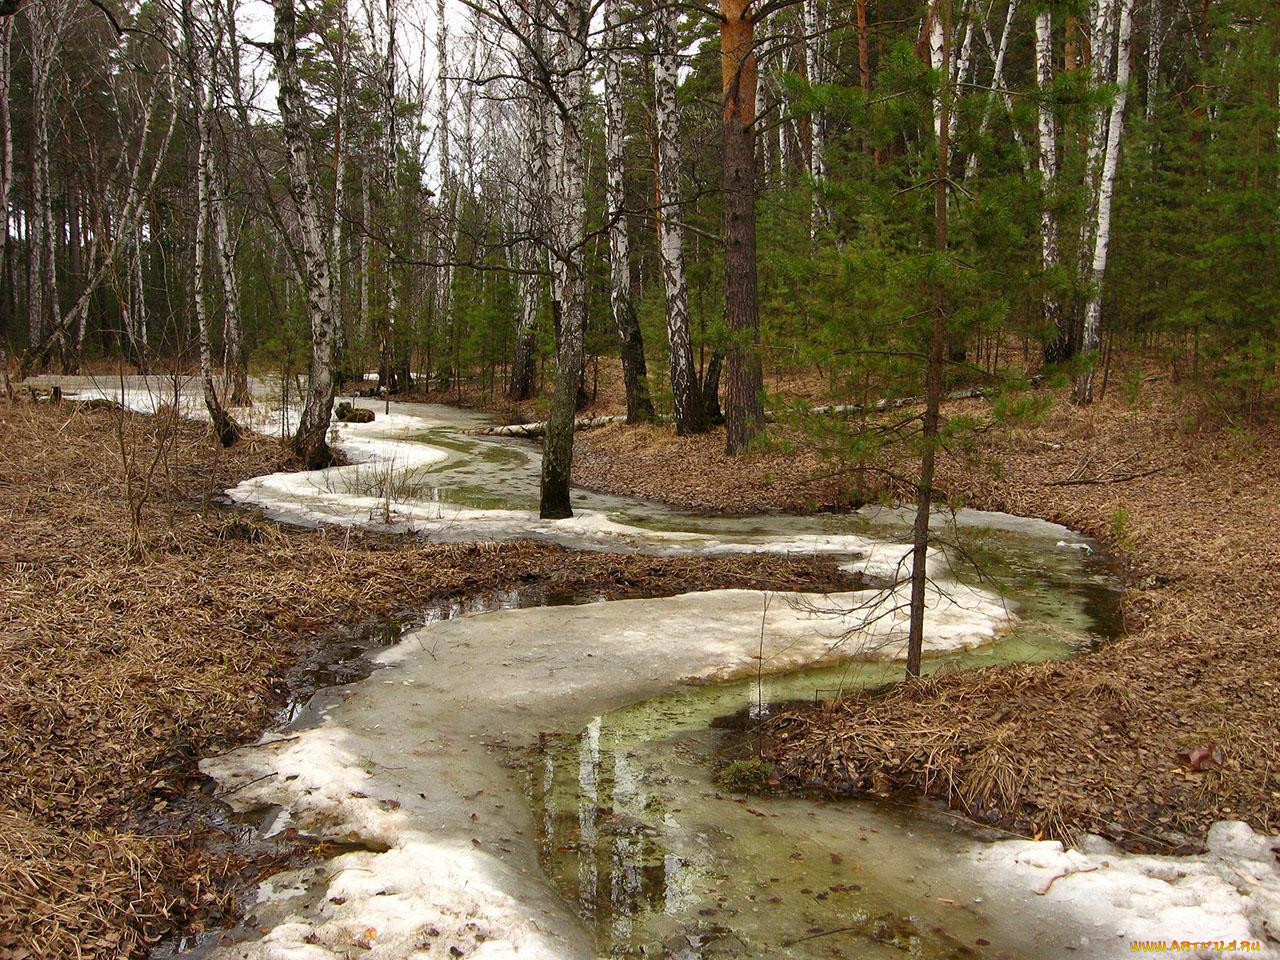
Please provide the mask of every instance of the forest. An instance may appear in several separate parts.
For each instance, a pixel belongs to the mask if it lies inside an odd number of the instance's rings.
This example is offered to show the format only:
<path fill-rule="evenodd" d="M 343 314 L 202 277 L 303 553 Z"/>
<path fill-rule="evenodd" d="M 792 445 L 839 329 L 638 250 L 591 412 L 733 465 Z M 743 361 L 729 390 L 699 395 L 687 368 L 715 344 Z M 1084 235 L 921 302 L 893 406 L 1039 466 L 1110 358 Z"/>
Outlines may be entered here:
<path fill-rule="evenodd" d="M 0 654 L 0 960 L 125 957 L 308 960 L 337 958 L 1116 957 L 1138 951 L 1280 958 L 1280 631 L 1270 530 L 1280 530 L 1280 6 L 1262 0 L 0 0 Z"/>

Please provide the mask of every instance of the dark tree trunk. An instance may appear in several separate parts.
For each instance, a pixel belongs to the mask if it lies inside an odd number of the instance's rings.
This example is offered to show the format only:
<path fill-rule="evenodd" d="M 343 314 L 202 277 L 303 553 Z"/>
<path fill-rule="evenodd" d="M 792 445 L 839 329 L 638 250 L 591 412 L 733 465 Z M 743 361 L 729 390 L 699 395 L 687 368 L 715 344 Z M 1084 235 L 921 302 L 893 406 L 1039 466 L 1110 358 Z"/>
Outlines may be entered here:
<path fill-rule="evenodd" d="M 704 414 L 707 424 L 716 425 L 725 422 L 719 398 L 719 390 L 724 356 L 721 352 L 715 351 L 708 362 L 703 380 L 702 387 Z"/>
<path fill-rule="evenodd" d="M 748 0 L 721 0 L 724 168 L 724 219 L 726 288 L 726 320 L 731 342 L 727 357 L 726 416 L 728 454 L 742 453 L 763 426 L 763 379 L 759 351 L 759 318 L 757 297 L 754 144 L 753 122 L 758 78 L 753 48 L 754 32 Z"/>
<path fill-rule="evenodd" d="M 620 316 L 616 316 L 627 403 L 627 423 L 653 422 L 655 414 L 647 379 L 647 368 L 642 335 L 633 305 L 628 296 Z"/>
<path fill-rule="evenodd" d="M 918 677 L 921 671 L 927 579 L 927 554 L 929 539 L 929 525 L 939 428 L 944 362 L 947 346 L 947 306 L 945 289 L 941 278 L 934 278 L 933 311 L 926 375 L 926 403 L 922 427 L 922 449 L 917 509 L 913 527 L 913 541 L 908 652 L 906 671 L 909 677 Z M 935 250 L 940 257 L 945 256 L 948 246 L 948 192 L 950 89 L 945 78 L 938 95 L 937 162 L 934 195 Z M 934 15 L 941 17 L 942 37 L 941 73 L 944 78 L 950 77 L 951 33 L 951 0 L 936 0 L 938 8 Z"/>

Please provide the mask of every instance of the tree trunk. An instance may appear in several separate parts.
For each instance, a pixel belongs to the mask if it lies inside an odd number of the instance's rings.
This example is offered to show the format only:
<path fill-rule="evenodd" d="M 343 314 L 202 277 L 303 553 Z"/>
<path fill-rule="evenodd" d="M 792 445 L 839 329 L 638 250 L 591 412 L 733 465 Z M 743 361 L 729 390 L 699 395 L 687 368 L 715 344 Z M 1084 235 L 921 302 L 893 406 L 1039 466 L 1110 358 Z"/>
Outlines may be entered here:
<path fill-rule="evenodd" d="M 226 176 L 218 168 L 211 152 L 208 158 L 208 178 L 214 192 L 209 206 L 214 235 L 215 252 L 224 298 L 224 330 L 226 367 L 229 390 L 228 404 L 233 407 L 249 406 L 252 402 L 248 381 L 247 362 L 240 305 L 240 290 L 235 261 L 235 245 L 231 236 L 229 219 L 230 187 Z"/>
<path fill-rule="evenodd" d="M 557 173 L 554 194 L 556 208 L 554 249 L 559 268 L 556 272 L 557 295 L 561 310 L 555 386 L 544 443 L 541 482 L 540 516 L 549 520 L 571 517 L 570 491 L 575 407 L 583 371 L 585 320 L 585 290 L 583 267 L 586 220 L 584 134 L 587 86 L 589 17 L 583 0 L 566 0 L 562 7 L 565 27 L 558 40 L 555 83 L 558 88 Z"/>
<path fill-rule="evenodd" d="M 1061 308 L 1056 293 L 1052 290 L 1053 274 L 1058 265 L 1058 222 L 1054 196 L 1058 166 L 1057 153 L 1055 107 L 1051 100 L 1053 83 L 1053 56 L 1051 12 L 1046 6 L 1035 13 L 1035 67 L 1038 92 L 1037 126 L 1038 140 L 1038 165 L 1041 183 L 1041 263 L 1045 286 L 1041 306 L 1044 331 L 1044 360 L 1046 364 L 1054 364 L 1066 359 L 1070 353 L 1070 331 L 1064 327 Z"/>
<path fill-rule="evenodd" d="M 1105 276 L 1111 228 L 1111 209 L 1122 134 L 1130 73 L 1130 48 L 1132 32 L 1132 0 L 1120 0 L 1118 49 L 1116 55 L 1115 83 L 1117 88 L 1110 112 L 1105 152 L 1098 193 L 1095 224 L 1092 232 L 1094 240 L 1090 273 L 1090 295 L 1085 310 L 1081 348 L 1086 364 L 1075 384 L 1075 400 L 1085 405 L 1092 401 L 1094 363 L 1098 351 Z"/>
<path fill-rule="evenodd" d="M 69 290 L 78 292 L 83 286 L 84 279 L 83 262 L 83 226 L 81 221 L 79 181 L 72 175 L 65 180 L 66 201 L 67 271 L 66 281 Z M 81 367 L 86 329 L 87 311 L 80 311 L 76 318 L 73 345 L 64 361 L 64 371 L 75 372 Z"/>
<path fill-rule="evenodd" d="M 525 104 L 525 136 L 527 143 L 519 203 L 520 226 L 526 234 L 519 251 L 523 273 L 520 280 L 521 312 L 517 325 L 514 354 L 508 387 L 508 397 L 517 402 L 529 399 L 533 394 L 535 384 L 536 342 L 536 327 L 543 283 L 540 267 L 546 267 L 545 252 L 539 241 L 547 242 L 549 222 L 546 199 L 551 193 L 549 162 L 550 149 L 545 90 L 530 86 Z M 533 76 L 537 68 L 531 57 L 524 56 L 522 68 L 526 76 Z"/>
<path fill-rule="evenodd" d="M 360 281 L 360 328 L 364 343 L 368 344 L 376 341 L 376 332 L 373 327 L 373 320 L 371 310 L 371 280 L 372 268 L 370 232 L 372 228 L 371 173 L 371 164 L 366 156 L 361 166 L 361 231 L 359 243 Z M 362 350 L 362 361 L 367 359 Z M 360 374 L 365 372 L 362 368 Z"/>
<path fill-rule="evenodd" d="M 922 427 L 922 452 L 913 535 L 909 633 L 906 672 L 909 677 L 920 676 L 923 646 L 930 516 L 938 439 L 946 336 L 947 308 L 945 290 L 941 278 L 934 276 L 933 310 L 926 376 L 926 403 Z M 934 250 L 940 260 L 946 256 L 948 245 L 948 202 L 949 136 L 951 101 L 950 73 L 951 45 L 951 0 L 935 0 L 934 20 L 940 25 L 941 47 L 939 51 L 941 86 L 937 94 L 936 127 L 938 133 L 936 174 L 934 188 Z"/>
<path fill-rule="evenodd" d="M 823 192 L 827 171 L 827 153 L 824 118 L 820 111 L 811 111 L 808 116 L 809 126 L 808 172 L 811 180 L 813 193 L 810 228 L 811 238 L 816 237 L 819 230 L 828 223 L 829 215 Z M 809 83 L 815 85 L 825 83 L 827 78 L 825 55 L 826 43 L 824 18 L 818 0 L 803 0 L 803 20 L 805 36 L 805 61 Z"/>
<path fill-rule="evenodd" d="M 1009 0 L 1004 24 L 998 45 L 994 43 L 985 19 L 979 20 L 988 49 L 994 49 L 992 77 L 989 87 L 993 90 L 999 90 L 1008 112 L 1012 117 L 1012 104 L 1010 95 L 1004 87 L 1003 71 L 1014 19 L 1019 0 Z M 975 176 L 978 166 L 978 153 L 975 149 L 968 156 L 965 167 L 965 179 L 969 180 Z M 988 99 L 983 106 L 980 125 L 980 133 L 986 132 L 990 119 L 990 102 Z M 1015 139 L 1022 147 L 1022 137 L 1015 122 L 1013 129 Z"/>
<path fill-rule="evenodd" d="M 656 135 L 658 159 L 657 179 L 660 204 L 658 212 L 659 244 L 666 298 L 670 376 L 676 426 L 679 434 L 698 433 L 706 429 L 704 404 L 695 366 L 691 339 L 688 288 L 683 249 L 683 227 L 679 220 L 681 202 L 679 129 L 676 96 L 678 58 L 676 31 L 677 10 L 665 6 L 656 12 L 654 72 Z"/>
<path fill-rule="evenodd" d="M 731 341 L 727 357 L 726 421 L 728 454 L 743 453 L 763 425 L 763 380 L 759 349 L 759 321 L 756 266 L 756 230 L 753 110 L 758 79 L 753 48 L 754 32 L 748 0 L 721 0 L 721 16 L 724 165 L 724 207 L 726 320 Z"/>
<path fill-rule="evenodd" d="M 383 66 L 383 125 L 385 138 L 383 161 L 384 202 L 393 205 L 399 201 L 397 175 L 397 151 L 398 147 L 395 106 L 396 90 L 396 68 L 395 59 L 396 17 L 395 0 L 386 0 L 387 45 Z M 399 304 L 395 267 L 392 258 L 384 256 L 386 297 L 384 323 L 380 331 L 379 387 L 387 396 L 407 386 L 399 382 L 395 359 L 395 325 Z M 392 218 L 388 217 L 388 230 Z"/>
<path fill-rule="evenodd" d="M 63 4 L 43 2 L 30 5 L 27 9 L 30 31 L 32 153 L 31 158 L 32 193 L 31 211 L 35 228 L 30 244 L 33 273 L 29 301 L 29 350 L 43 353 L 39 346 L 48 338 L 57 345 L 61 355 L 65 350 L 57 293 L 56 254 L 56 233 L 53 220 L 50 157 L 49 87 L 62 34 L 65 12 Z M 41 362 L 43 356 L 32 356 L 32 361 Z"/>
<path fill-rule="evenodd" d="M 619 344 L 627 402 L 627 423 L 653 421 L 655 411 L 650 397 L 642 334 L 631 298 L 629 241 L 625 207 L 625 109 L 622 86 L 621 17 L 618 0 L 608 0 L 605 11 L 606 31 L 606 54 L 604 78 L 607 213 L 609 230 L 610 268 L 610 305 Z"/>
<path fill-rule="evenodd" d="M 1163 42 L 1165 35 L 1163 0 L 1152 0 L 1149 4 L 1149 27 L 1146 74 L 1146 94 L 1144 114 L 1147 122 L 1153 118 L 1155 105 L 1158 99 Z"/>
<path fill-rule="evenodd" d="M 183 0 L 181 11 L 191 108 L 194 117 L 197 135 L 196 200 L 192 298 L 197 325 L 201 383 L 203 395 L 215 434 L 223 446 L 231 446 L 238 438 L 238 430 L 224 409 L 217 394 L 214 377 L 206 298 L 206 262 L 207 228 L 210 218 L 212 161 L 209 123 L 213 106 L 212 88 L 216 47 L 208 55 L 197 43 L 191 0 Z"/>
<path fill-rule="evenodd" d="M 438 234 L 437 241 L 440 264 L 436 272 L 436 301 L 435 320 L 438 328 L 450 330 L 452 273 L 454 204 L 454 196 L 451 157 L 452 137 L 450 123 L 449 98 L 448 26 L 445 0 L 437 0 L 436 62 L 437 66 L 437 128 L 439 171 L 438 176 Z M 429 377 L 435 372 L 428 371 Z"/>
<path fill-rule="evenodd" d="M 303 90 L 298 61 L 296 12 L 293 0 L 274 0 L 274 49 L 279 87 L 278 100 L 288 157 L 289 180 L 296 203 L 301 237 L 308 313 L 312 342 L 309 387 L 299 424 L 293 439 L 293 449 L 309 468 L 327 466 L 332 459 L 327 440 L 335 391 L 336 342 L 332 304 L 332 285 L 326 246 L 322 233 L 308 133 L 305 127 Z"/>

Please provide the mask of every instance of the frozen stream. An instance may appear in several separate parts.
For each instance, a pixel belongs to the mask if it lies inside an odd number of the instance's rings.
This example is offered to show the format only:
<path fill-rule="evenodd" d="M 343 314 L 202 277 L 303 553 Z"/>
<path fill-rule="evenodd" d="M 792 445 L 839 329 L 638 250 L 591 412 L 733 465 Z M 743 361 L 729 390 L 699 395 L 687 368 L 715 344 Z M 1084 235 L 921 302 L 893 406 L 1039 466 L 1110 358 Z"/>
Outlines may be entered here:
<path fill-rule="evenodd" d="M 381 652 L 368 679 L 324 691 L 285 727 L 254 745 L 202 762 L 234 809 L 260 817 L 268 833 L 290 827 L 358 847 L 321 865 L 277 875 L 260 889 L 253 927 L 209 955 L 277 960 L 457 957 L 1107 957 L 1130 953 L 1130 939 L 1245 939 L 1280 919 L 1269 840 L 1224 824 L 1206 857 L 1180 860 L 1070 851 L 1050 843 L 986 842 L 947 818 L 868 803 L 745 798 L 719 790 L 710 779 L 714 757 L 734 735 L 712 727 L 716 717 L 896 677 L 906 626 L 902 591 L 882 590 L 823 597 L 720 591 L 655 599 L 492 610 L 430 622 Z M 482 418 L 445 407 L 377 404 L 374 424 L 337 427 L 334 438 L 353 466 L 251 479 L 229 495 L 284 521 L 382 527 L 453 540 L 537 536 L 575 547 L 694 554 L 765 551 L 828 554 L 849 569 L 891 579 L 904 556 L 905 517 L 888 510 L 847 516 L 727 518 L 687 514 L 643 502 L 579 492 L 571 522 L 536 519 L 537 452 L 534 446 L 462 434 Z M 964 511 L 938 528 L 963 547 L 930 554 L 929 669 L 1068 655 L 1111 630 L 1116 596 L 1110 578 L 1085 541 L 1060 526 Z M 268 427 L 279 413 L 264 408 L 256 417 Z"/>

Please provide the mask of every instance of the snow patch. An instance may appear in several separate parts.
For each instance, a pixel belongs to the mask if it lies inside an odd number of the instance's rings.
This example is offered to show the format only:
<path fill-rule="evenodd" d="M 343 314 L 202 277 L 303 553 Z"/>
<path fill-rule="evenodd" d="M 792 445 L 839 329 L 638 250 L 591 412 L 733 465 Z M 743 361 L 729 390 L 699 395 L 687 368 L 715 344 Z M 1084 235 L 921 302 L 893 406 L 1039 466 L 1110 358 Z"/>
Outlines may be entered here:
<path fill-rule="evenodd" d="M 1087 945 L 1088 955 L 1105 958 L 1132 955 L 1132 942 L 1238 943 L 1237 950 L 1204 948 L 1179 951 L 1180 956 L 1215 958 L 1240 956 L 1280 959 L 1280 838 L 1257 834 L 1243 821 L 1221 821 L 1211 826 L 1204 854 L 1181 857 L 1128 854 L 1111 850 L 1097 840 L 1066 850 L 1061 843 L 1048 841 L 1001 841 L 976 851 L 974 861 L 979 867 L 1005 876 L 1011 882 L 1043 895 L 1046 901 L 1098 932 Z M 1261 950 L 1249 949 L 1253 943 L 1261 943 Z"/>

